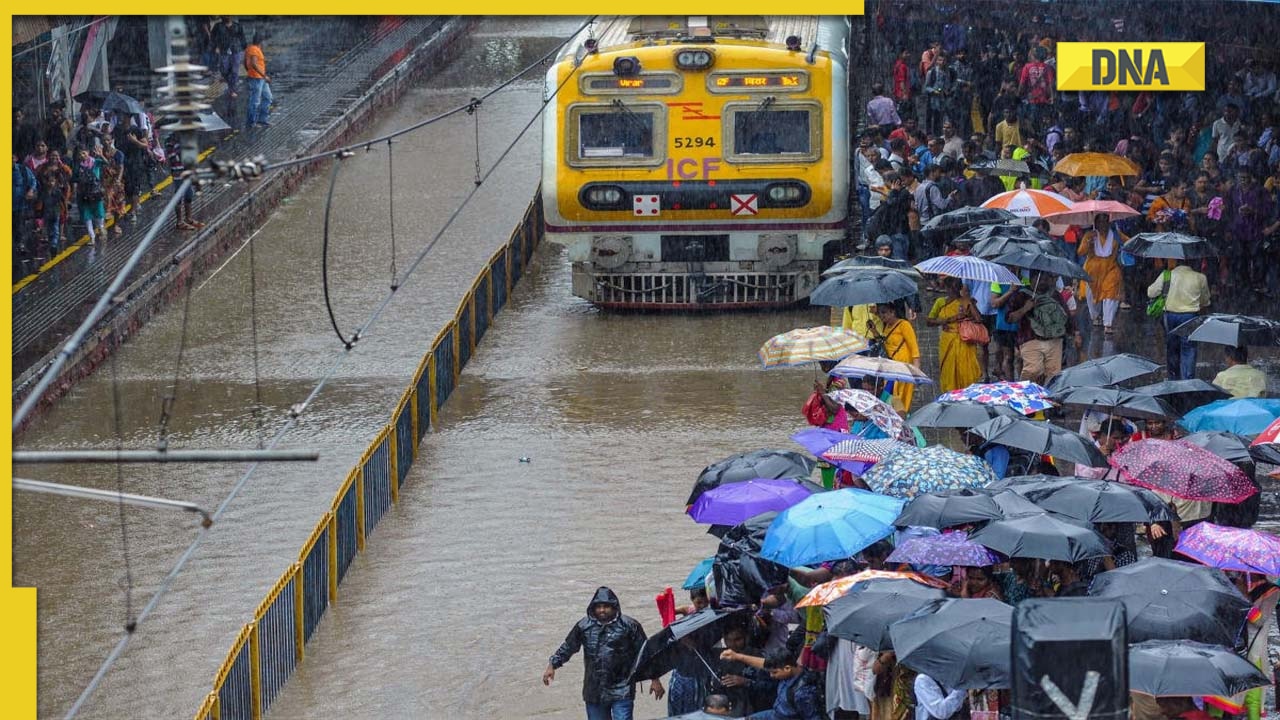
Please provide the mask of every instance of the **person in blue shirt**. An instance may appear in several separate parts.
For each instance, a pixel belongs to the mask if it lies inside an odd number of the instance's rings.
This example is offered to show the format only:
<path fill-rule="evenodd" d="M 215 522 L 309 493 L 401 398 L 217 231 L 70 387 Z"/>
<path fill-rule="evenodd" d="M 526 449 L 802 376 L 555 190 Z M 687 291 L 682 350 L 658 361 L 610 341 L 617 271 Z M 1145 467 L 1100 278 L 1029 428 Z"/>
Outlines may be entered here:
<path fill-rule="evenodd" d="M 963 429 L 958 429 L 962 439 L 971 454 L 980 457 L 991 467 L 998 479 L 1005 479 L 1011 457 L 1010 449 L 999 444 L 984 441 L 982 438 Z"/>

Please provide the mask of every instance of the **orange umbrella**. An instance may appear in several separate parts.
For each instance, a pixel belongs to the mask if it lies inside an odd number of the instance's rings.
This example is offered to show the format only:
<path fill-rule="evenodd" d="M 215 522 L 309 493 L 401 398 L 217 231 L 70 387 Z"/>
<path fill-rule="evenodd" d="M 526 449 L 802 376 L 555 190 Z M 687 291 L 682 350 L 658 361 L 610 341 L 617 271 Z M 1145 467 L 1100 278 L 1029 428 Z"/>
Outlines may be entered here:
<path fill-rule="evenodd" d="M 1111 221 L 1140 215 L 1139 211 L 1121 202 L 1108 200 L 1091 200 L 1077 202 L 1069 209 L 1048 214 L 1043 218 L 1055 224 L 1091 226 L 1096 215 L 1107 215 Z"/>
<path fill-rule="evenodd" d="M 912 572 L 866 570 L 856 574 L 836 579 L 817 585 L 797 603 L 794 607 L 824 606 L 847 594 L 853 586 L 863 581 L 877 578 L 894 579 L 909 579 L 925 585 L 945 589 L 949 586 L 941 580 Z"/>
<path fill-rule="evenodd" d="M 1066 156 L 1053 167 L 1053 172 L 1071 176 L 1136 176 L 1140 174 L 1140 169 L 1135 163 L 1128 159 L 1111 153 L 1090 153 L 1073 153 Z"/>

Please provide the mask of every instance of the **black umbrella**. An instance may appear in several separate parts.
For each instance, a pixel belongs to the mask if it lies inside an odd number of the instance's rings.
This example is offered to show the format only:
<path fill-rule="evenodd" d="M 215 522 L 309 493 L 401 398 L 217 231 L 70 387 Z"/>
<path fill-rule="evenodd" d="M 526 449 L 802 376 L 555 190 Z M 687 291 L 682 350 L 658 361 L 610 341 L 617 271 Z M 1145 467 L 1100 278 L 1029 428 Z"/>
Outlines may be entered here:
<path fill-rule="evenodd" d="M 924 232 L 938 232 L 959 231 L 977 226 L 1009 222 L 1018 219 L 1015 215 L 1005 210 L 996 208 L 964 207 L 934 216 L 921 227 Z"/>
<path fill-rule="evenodd" d="M 943 528 L 1001 518 L 1005 515 L 988 493 L 968 488 L 963 489 L 923 493 L 918 495 L 907 503 L 894 523 L 898 527 L 918 526 L 922 527 Z"/>
<path fill-rule="evenodd" d="M 756 603 L 762 594 L 769 589 L 788 581 L 789 569 L 759 556 L 768 528 L 779 513 L 771 511 L 753 517 L 748 520 L 725 531 L 712 564 L 712 572 L 722 606 L 729 607 L 740 607 Z"/>
<path fill-rule="evenodd" d="M 1217 250 L 1207 239 L 1173 232 L 1151 232 L 1134 235 L 1124 244 L 1122 249 L 1132 255 L 1145 258 L 1186 259 L 1194 259 L 1219 256 Z"/>
<path fill-rule="evenodd" d="M 692 505 L 703 492 L 723 484 L 758 478 L 808 478 L 812 473 L 815 461 L 800 453 L 791 451 L 763 449 L 734 455 L 707 466 L 700 474 L 685 505 Z"/>
<path fill-rule="evenodd" d="M 1250 446 L 1250 456 L 1257 462 L 1280 465 L 1280 446 L 1274 443 L 1265 443 Z"/>
<path fill-rule="evenodd" d="M 1117 599 L 1125 603 L 1130 641 L 1157 640 L 1188 640 L 1233 646 L 1244 624 L 1251 605 L 1220 570 L 1196 564 L 1152 557 L 1095 576 L 1089 591 L 1089 595 Z"/>
<path fill-rule="evenodd" d="M 909 579 L 874 578 L 855 585 L 843 596 L 823 607 L 827 632 L 836 637 L 846 639 L 877 651 L 891 649 L 889 626 L 932 602 L 946 597 L 946 593 L 941 589 L 925 585 Z"/>
<path fill-rule="evenodd" d="M 1012 490 L 1001 486 L 1006 481 L 1000 481 L 982 489 L 989 494 L 1001 511 L 1004 518 L 1008 518 L 1025 515 L 1042 513 L 1046 510 Z"/>
<path fill-rule="evenodd" d="M 1245 463 L 1254 464 L 1254 459 L 1250 452 L 1250 442 L 1248 438 L 1237 434 L 1223 431 L 1201 431 L 1186 436 L 1180 439 L 1205 449 L 1217 456 L 1235 464 Z"/>
<path fill-rule="evenodd" d="M 998 417 L 971 428 L 969 432 L 988 441 L 1002 445 L 1094 467 L 1109 467 L 1107 460 L 1093 440 L 1078 433 L 1045 421 L 1037 421 L 1019 417 Z"/>
<path fill-rule="evenodd" d="M 1025 177 L 1036 176 L 1041 177 L 1049 175 L 1047 169 L 1038 163 L 1028 163 L 1022 160 L 1005 159 L 982 159 L 969 164 L 966 169 L 983 172 L 990 175 L 1009 177 Z"/>
<path fill-rule="evenodd" d="M 147 110 L 141 102 L 130 96 L 114 91 L 107 94 L 103 99 L 100 106 L 104 110 L 124 114 L 144 114 Z"/>
<path fill-rule="evenodd" d="M 1176 335 L 1187 338 L 1192 341 L 1226 345 L 1237 347 L 1248 346 L 1273 346 L 1280 345 L 1280 321 L 1260 317 L 1232 314 L 1211 314 L 1192 318 L 1171 330 Z"/>
<path fill-rule="evenodd" d="M 1063 405 L 1105 410 L 1112 416 L 1142 419 L 1173 419 L 1181 416 L 1177 410 L 1156 396 L 1115 387 L 1084 386 L 1065 388 L 1054 393 L 1050 398 Z"/>
<path fill-rule="evenodd" d="M 1195 408 L 1213 401 L 1231 397 L 1230 393 L 1219 387 L 1201 379 L 1189 379 L 1185 380 L 1169 380 L 1136 387 L 1132 391 L 1160 397 L 1181 415 Z"/>
<path fill-rule="evenodd" d="M 1084 362 L 1060 372 L 1051 379 L 1046 387 L 1051 392 L 1058 392 L 1070 387 L 1115 385 L 1137 377 L 1158 371 L 1164 367 L 1144 357 L 1128 353 L 1120 353 Z"/>
<path fill-rule="evenodd" d="M 920 293 L 916 281 L 902 272 L 889 269 L 843 272 L 827 277 L 813 290 L 809 298 L 811 304 L 844 307 L 890 302 Z"/>
<path fill-rule="evenodd" d="M 1058 477 L 1038 475 L 1009 478 L 991 487 L 1005 487 L 1042 508 L 1079 521 L 1094 523 L 1145 523 L 1172 520 L 1173 516 L 1167 504 L 1149 490 L 1135 486 L 1101 480 L 1091 480 L 1072 476 Z"/>
<path fill-rule="evenodd" d="M 1015 248 L 992 259 L 995 263 L 1078 280 L 1091 281 L 1090 277 L 1081 266 L 1070 260 L 1056 255 L 1048 254 L 1037 249 Z"/>
<path fill-rule="evenodd" d="M 910 616 L 890 625 L 890 636 L 898 661 L 907 667 L 927 675 L 945 687 L 953 689 L 1001 689 L 1010 687 L 1012 606 L 993 599 L 944 599 L 931 602 Z"/>
<path fill-rule="evenodd" d="M 1000 239 L 1018 241 L 1027 241 L 1046 244 L 1055 248 L 1057 253 L 1061 254 L 1062 250 L 1051 236 L 1030 225 L 1023 224 L 1019 222 L 1005 222 L 997 224 L 983 225 L 971 228 L 957 237 L 974 244 L 974 254 L 986 241 Z"/>
<path fill-rule="evenodd" d="M 86 90 L 72 97 L 78 103 L 85 105 L 100 106 L 102 102 L 112 92 L 107 90 Z"/>
<path fill-rule="evenodd" d="M 721 637 L 725 621 L 742 611 L 707 607 L 673 622 L 648 638 L 637 657 L 627 684 L 658 678 L 672 670 L 681 645 L 681 640 L 687 637 L 696 636 L 693 646 L 684 645 L 685 649 L 696 654 L 706 667 L 711 677 L 718 678 L 719 674 L 709 660 L 695 646 L 710 647 Z"/>
<path fill-rule="evenodd" d="M 1269 685 L 1270 681 L 1262 672 L 1248 661 L 1225 647 L 1195 642 L 1159 640 L 1151 640 L 1130 645 L 1128 653 L 1130 690 L 1158 697 L 1183 696 L 1212 696 L 1229 697 L 1253 688 Z"/>
<path fill-rule="evenodd" d="M 1028 239 L 1013 237 L 994 236 L 982 240 L 976 243 L 971 250 L 971 254 L 985 259 L 992 260 L 1006 254 L 1019 251 L 1049 255 L 1070 262 L 1056 242 L 1047 236 L 1043 239 Z M 986 228 L 978 228 L 974 230 L 980 230 Z"/>
<path fill-rule="evenodd" d="M 1084 522 L 1046 512 L 991 520 L 986 526 L 970 535 L 970 540 L 1010 557 L 1017 557 L 1076 562 L 1090 558 L 1111 555 L 1107 540 Z"/>
<path fill-rule="evenodd" d="M 887 269 L 896 270 L 915 278 L 922 277 L 921 273 L 912 266 L 908 261 L 876 255 L 872 256 L 856 256 L 839 261 L 821 273 L 823 277 L 827 277 L 844 272 L 873 270 L 878 269 Z"/>
<path fill-rule="evenodd" d="M 946 428 L 969 428 L 994 418 L 1003 416 L 1016 417 L 1021 414 L 1005 405 L 998 406 L 982 404 L 974 401 L 942 402 L 935 401 L 923 406 L 910 414 L 906 420 L 907 425 L 915 427 Z"/>

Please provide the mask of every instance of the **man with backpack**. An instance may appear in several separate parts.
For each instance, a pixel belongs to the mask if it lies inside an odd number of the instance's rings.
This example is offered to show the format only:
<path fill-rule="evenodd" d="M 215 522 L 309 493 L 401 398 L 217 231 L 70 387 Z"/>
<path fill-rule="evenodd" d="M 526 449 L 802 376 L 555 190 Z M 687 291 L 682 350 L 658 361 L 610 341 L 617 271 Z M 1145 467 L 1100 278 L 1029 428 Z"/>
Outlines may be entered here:
<path fill-rule="evenodd" d="M 1072 329 L 1072 320 L 1065 304 L 1055 287 L 1054 277 L 1045 273 L 1036 273 L 1030 295 L 1023 290 L 1010 299 L 1018 304 L 1007 312 L 1008 321 L 1020 324 L 1017 336 L 1019 344 L 1019 355 L 1023 362 L 1021 379 L 1043 384 L 1062 370 L 1063 356 L 1063 340 Z"/>

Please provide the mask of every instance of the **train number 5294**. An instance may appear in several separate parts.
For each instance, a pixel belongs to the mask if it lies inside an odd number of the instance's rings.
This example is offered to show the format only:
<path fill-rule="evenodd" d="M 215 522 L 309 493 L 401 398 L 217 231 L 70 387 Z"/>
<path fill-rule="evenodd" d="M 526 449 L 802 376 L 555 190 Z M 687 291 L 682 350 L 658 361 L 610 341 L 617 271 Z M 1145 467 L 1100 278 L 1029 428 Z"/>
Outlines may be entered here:
<path fill-rule="evenodd" d="M 674 146 L 676 149 L 689 148 L 714 147 L 717 145 L 714 137 L 674 137 Z"/>

